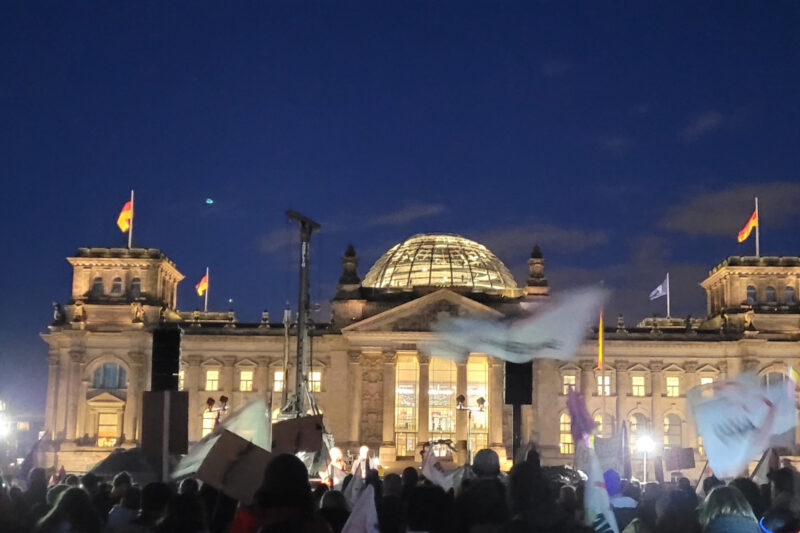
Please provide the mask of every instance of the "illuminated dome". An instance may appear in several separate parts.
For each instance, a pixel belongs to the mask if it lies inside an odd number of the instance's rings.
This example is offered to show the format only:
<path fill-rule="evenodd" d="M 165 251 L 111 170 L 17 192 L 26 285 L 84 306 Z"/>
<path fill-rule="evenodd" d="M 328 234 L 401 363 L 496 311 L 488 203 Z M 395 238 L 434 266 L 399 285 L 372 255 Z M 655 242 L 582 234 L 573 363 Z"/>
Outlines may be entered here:
<path fill-rule="evenodd" d="M 379 258 L 365 276 L 362 285 L 367 288 L 382 289 L 408 290 L 415 287 L 459 287 L 468 288 L 475 292 L 496 293 L 515 297 L 520 292 L 512 275 L 503 263 L 489 250 L 481 244 L 456 235 L 442 234 L 418 234 L 391 248 Z"/>

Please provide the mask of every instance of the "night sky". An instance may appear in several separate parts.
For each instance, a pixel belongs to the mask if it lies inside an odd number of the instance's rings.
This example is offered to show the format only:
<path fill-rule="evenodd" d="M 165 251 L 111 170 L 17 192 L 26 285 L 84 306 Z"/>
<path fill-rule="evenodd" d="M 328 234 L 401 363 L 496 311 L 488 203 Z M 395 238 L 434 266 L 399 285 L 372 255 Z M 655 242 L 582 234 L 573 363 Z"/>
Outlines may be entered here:
<path fill-rule="evenodd" d="M 0 396 L 16 410 L 43 411 L 46 379 L 46 345 L 38 336 L 51 318 L 51 302 L 69 299 L 71 268 L 64 259 L 80 246 L 124 246 L 125 240 L 114 221 L 131 188 L 137 192 L 134 245 L 161 248 L 187 277 L 179 289 L 179 308 L 188 311 L 203 305 L 192 289 L 207 265 L 211 268 L 210 307 L 235 310 L 241 320 L 257 321 L 265 308 L 278 320 L 285 300 L 297 301 L 296 225 L 285 220 L 285 209 L 295 209 L 324 225 L 312 242 L 312 298 L 325 308 L 340 273 L 340 256 L 350 241 L 361 255 L 360 275 L 390 246 L 418 232 L 452 232 L 484 243 L 506 263 L 522 286 L 528 273 L 525 261 L 536 242 L 543 247 L 552 291 L 601 281 L 616 291 L 606 316 L 622 312 L 629 324 L 665 310 L 664 299 L 650 302 L 647 294 L 671 272 L 673 315 L 703 315 L 706 301 L 698 284 L 710 268 L 729 255 L 753 254 L 753 239 L 738 245 L 735 236 L 750 214 L 755 194 L 761 199 L 761 255 L 799 255 L 800 149 L 800 5 L 796 2 L 620 2 L 326 2 L 183 2 L 39 2 L 24 0 L 0 4 L 0 174 L 3 186 L 1 211 Z"/>

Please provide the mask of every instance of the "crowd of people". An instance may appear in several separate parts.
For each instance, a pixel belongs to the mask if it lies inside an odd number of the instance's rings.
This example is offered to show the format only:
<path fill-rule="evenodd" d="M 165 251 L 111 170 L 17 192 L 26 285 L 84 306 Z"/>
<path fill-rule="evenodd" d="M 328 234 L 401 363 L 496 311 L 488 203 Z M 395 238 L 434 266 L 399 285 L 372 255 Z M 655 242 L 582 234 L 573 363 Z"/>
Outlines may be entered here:
<path fill-rule="evenodd" d="M 306 467 L 295 455 L 278 455 L 267 465 L 261 485 L 250 504 L 244 506 L 191 477 L 173 485 L 154 481 L 141 486 L 125 471 L 106 481 L 90 473 L 81 476 L 67 475 L 57 483 L 49 484 L 44 469 L 32 469 L 23 488 L 14 482 L 3 482 L 0 492 L 0 533 L 290 533 L 338 533 L 352 530 L 348 520 L 359 511 L 358 492 L 372 488 L 375 522 L 365 530 L 383 533 L 429 532 L 434 533 L 458 533 L 587 532 L 593 530 L 585 524 L 582 484 L 560 486 L 547 476 L 533 450 L 507 474 L 501 472 L 497 454 L 490 450 L 478 451 L 472 466 L 473 474 L 448 492 L 422 477 L 417 467 L 379 477 L 377 470 L 358 468 L 333 487 L 322 484 L 312 488 Z M 800 495 L 797 472 L 789 466 L 769 473 L 770 484 L 760 486 L 748 478 L 738 478 L 726 483 L 714 477 L 706 478 L 697 490 L 685 476 L 674 483 L 644 483 L 623 479 L 612 469 L 603 474 L 612 509 L 621 533 L 783 533 L 800 531 Z"/>

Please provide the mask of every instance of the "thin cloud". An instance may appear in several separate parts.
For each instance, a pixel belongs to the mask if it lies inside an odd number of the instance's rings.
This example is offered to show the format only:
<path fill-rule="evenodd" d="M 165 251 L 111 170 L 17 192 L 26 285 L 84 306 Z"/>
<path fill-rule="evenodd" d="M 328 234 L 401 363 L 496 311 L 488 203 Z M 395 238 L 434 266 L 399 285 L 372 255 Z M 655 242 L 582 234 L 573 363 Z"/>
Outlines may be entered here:
<path fill-rule="evenodd" d="M 406 224 L 417 220 L 431 217 L 447 211 L 446 205 L 440 204 L 412 204 L 391 213 L 375 217 L 367 221 L 367 225 L 372 226 L 394 226 Z"/>
<path fill-rule="evenodd" d="M 661 222 L 661 227 L 672 231 L 701 236 L 736 235 L 746 221 L 753 209 L 753 197 L 759 197 L 759 217 L 765 225 L 775 228 L 785 225 L 797 216 L 797 206 L 800 201 L 800 184 L 784 182 L 773 182 L 763 184 L 734 187 L 720 191 L 701 194 L 692 198 L 688 203 L 674 207 Z"/>
<path fill-rule="evenodd" d="M 532 248 L 536 243 L 548 250 L 564 253 L 571 253 L 606 244 L 610 238 L 604 231 L 566 228 L 545 224 L 535 224 L 533 225 L 491 230 L 475 236 L 475 240 L 485 245 L 497 255 L 510 255 L 519 252 L 520 248 Z"/>
<path fill-rule="evenodd" d="M 625 136 L 617 135 L 619 136 L 610 136 L 602 139 L 600 144 L 603 150 L 614 155 L 620 155 L 626 153 L 633 147 L 634 143 L 633 139 Z"/>
<path fill-rule="evenodd" d="M 261 251 L 268 253 L 273 253 L 285 247 L 299 243 L 299 235 L 297 227 L 285 227 L 271 231 L 267 234 L 261 237 L 260 246 Z"/>
<path fill-rule="evenodd" d="M 685 126 L 681 134 L 682 138 L 688 142 L 693 142 L 698 140 L 702 137 L 711 133 L 719 129 L 723 124 L 725 120 L 725 116 L 717 110 L 709 110 L 702 113 L 696 117 Z"/>

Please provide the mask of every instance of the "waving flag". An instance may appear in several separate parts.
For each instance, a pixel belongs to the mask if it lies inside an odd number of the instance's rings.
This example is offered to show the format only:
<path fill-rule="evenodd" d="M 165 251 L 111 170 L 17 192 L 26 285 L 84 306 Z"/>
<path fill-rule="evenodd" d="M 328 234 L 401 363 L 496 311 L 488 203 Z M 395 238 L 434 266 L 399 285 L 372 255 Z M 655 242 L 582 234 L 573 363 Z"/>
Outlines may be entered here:
<path fill-rule="evenodd" d="M 207 290 L 208 288 L 208 273 L 201 278 L 201 279 L 195 286 L 198 295 L 202 296 Z"/>
<path fill-rule="evenodd" d="M 419 344 L 423 350 L 438 357 L 461 361 L 471 352 L 485 353 L 513 363 L 525 363 L 537 358 L 572 360 L 585 335 L 589 330 L 588 326 L 596 317 L 599 310 L 607 299 L 608 291 L 600 288 L 588 288 L 563 294 L 549 302 L 538 307 L 531 313 L 521 318 L 502 321 L 447 317 L 434 324 L 432 329 L 440 334 L 437 339 Z"/>
<path fill-rule="evenodd" d="M 742 242 L 748 238 L 751 233 L 753 229 L 758 227 L 758 211 L 756 208 L 753 212 L 748 220 L 744 226 L 738 234 L 738 242 Z"/>
<path fill-rule="evenodd" d="M 447 491 L 454 487 L 454 472 L 447 472 L 442 466 L 435 454 L 432 447 L 429 447 L 424 454 L 421 466 L 421 473 L 430 481 L 436 485 L 440 486 L 443 490 Z"/>
<path fill-rule="evenodd" d="M 117 224 L 122 233 L 129 231 L 133 214 L 133 205 L 131 201 L 127 201 L 124 205 L 118 217 Z"/>
<path fill-rule="evenodd" d="M 664 279 L 666 280 L 658 286 L 650 293 L 649 298 L 651 301 L 661 297 L 667 295 L 669 287 L 668 279 Z"/>

